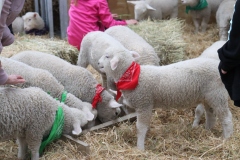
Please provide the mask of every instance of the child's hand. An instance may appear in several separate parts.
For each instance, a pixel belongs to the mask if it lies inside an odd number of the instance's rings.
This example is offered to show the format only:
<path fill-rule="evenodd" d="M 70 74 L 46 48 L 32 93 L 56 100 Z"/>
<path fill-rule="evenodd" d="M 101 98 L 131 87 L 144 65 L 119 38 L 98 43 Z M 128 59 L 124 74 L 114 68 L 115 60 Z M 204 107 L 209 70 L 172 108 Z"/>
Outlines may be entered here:
<path fill-rule="evenodd" d="M 129 19 L 131 20 L 126 20 L 127 25 L 131 25 L 134 24 L 134 25 L 138 23 L 138 21 L 134 19 Z"/>
<path fill-rule="evenodd" d="M 118 14 L 112 14 L 113 19 L 114 18 L 117 18 L 118 16 Z"/>

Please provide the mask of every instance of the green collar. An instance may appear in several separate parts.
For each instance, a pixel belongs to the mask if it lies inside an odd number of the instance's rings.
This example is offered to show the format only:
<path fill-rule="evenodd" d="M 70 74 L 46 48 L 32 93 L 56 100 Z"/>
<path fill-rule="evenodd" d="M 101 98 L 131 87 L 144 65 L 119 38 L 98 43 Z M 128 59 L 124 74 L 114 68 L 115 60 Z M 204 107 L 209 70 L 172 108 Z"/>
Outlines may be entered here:
<path fill-rule="evenodd" d="M 61 96 L 61 101 L 59 102 L 65 103 L 67 96 L 67 91 L 64 91 Z"/>
<path fill-rule="evenodd" d="M 186 12 L 188 15 L 189 10 L 200 10 L 206 8 L 208 5 L 207 0 L 200 0 L 198 4 L 195 6 L 194 7 L 186 6 Z"/>
<path fill-rule="evenodd" d="M 39 151 L 40 155 L 44 152 L 43 151 L 47 145 L 51 143 L 53 141 L 60 138 L 62 134 L 64 123 L 64 117 L 63 108 L 59 106 L 57 111 L 56 112 L 56 116 L 51 130 L 49 135 L 47 136 L 49 137 L 44 138 L 42 141 Z"/>

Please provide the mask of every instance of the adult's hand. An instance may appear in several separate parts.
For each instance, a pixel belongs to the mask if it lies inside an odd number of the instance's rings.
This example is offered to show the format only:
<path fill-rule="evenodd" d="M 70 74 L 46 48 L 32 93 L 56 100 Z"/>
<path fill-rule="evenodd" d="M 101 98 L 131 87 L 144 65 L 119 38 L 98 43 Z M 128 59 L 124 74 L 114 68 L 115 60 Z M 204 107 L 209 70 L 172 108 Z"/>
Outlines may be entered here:
<path fill-rule="evenodd" d="M 8 78 L 6 82 L 4 83 L 7 84 L 12 84 L 12 85 L 20 83 L 24 83 L 25 81 L 25 80 L 22 76 L 18 75 L 8 75 Z"/>

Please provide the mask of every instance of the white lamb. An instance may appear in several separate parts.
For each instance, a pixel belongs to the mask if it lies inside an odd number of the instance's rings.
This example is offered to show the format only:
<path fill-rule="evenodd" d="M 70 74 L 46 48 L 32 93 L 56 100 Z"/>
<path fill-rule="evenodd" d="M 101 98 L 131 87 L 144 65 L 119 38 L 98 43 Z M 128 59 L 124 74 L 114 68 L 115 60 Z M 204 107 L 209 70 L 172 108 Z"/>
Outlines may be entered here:
<path fill-rule="evenodd" d="M 95 100 L 98 102 L 96 106 L 98 113 L 98 117 L 102 123 L 111 120 L 116 119 L 120 113 L 120 109 L 118 107 L 123 106 L 116 102 L 111 94 L 104 89 L 100 94 L 96 93 L 96 89 L 98 85 L 98 82 L 88 70 L 84 68 L 70 64 L 70 63 L 56 56 L 49 54 L 41 52 L 35 51 L 23 51 L 11 57 L 13 59 L 20 61 L 29 65 L 33 67 L 45 69 L 52 73 L 55 78 L 64 86 L 66 90 L 74 95 L 83 101 L 91 103 Z"/>
<path fill-rule="evenodd" d="M 140 1 L 128 1 L 126 2 L 134 5 L 134 15 L 136 20 L 138 20 L 138 21 L 147 19 L 149 17 L 153 19 L 159 19 L 159 20 L 168 18 L 168 17 L 172 18 L 176 18 L 178 15 L 178 0 L 144 0 Z"/>
<path fill-rule="evenodd" d="M 206 0 L 208 4 L 207 6 L 201 9 L 194 9 L 194 7 L 202 6 L 201 5 L 203 1 L 204 3 L 204 0 L 181 0 L 182 4 L 186 6 L 186 7 L 190 7 L 192 8 L 190 11 L 195 28 L 195 32 L 196 34 L 199 30 L 200 27 L 201 29 L 201 31 L 204 32 L 206 31 L 211 15 L 214 15 L 215 17 L 218 8 L 220 4 L 223 0 Z"/>
<path fill-rule="evenodd" d="M 32 87 L 23 89 L 17 88 L 10 88 L 8 87 L 4 88 L 0 88 L 0 97 L 1 101 L 0 106 L 0 141 L 4 141 L 12 139 L 16 137 L 19 145 L 18 156 L 19 159 L 26 159 L 27 149 L 28 147 L 31 151 L 31 160 L 39 160 L 39 151 L 40 147 L 43 137 L 48 136 L 50 132 L 56 116 L 55 116 L 59 106 L 61 106 L 63 110 L 64 118 L 64 124 L 62 130 L 62 134 L 68 134 L 79 135 L 82 131 L 81 127 L 87 123 L 87 118 L 85 114 L 81 110 L 74 108 L 70 108 L 49 96 L 46 92 L 39 88 Z"/>
<path fill-rule="evenodd" d="M 12 30 L 14 34 L 21 33 L 19 34 L 24 33 L 24 22 L 22 17 L 16 17 L 16 18 L 12 23 Z"/>
<path fill-rule="evenodd" d="M 204 50 L 200 56 L 198 57 L 212 58 L 218 60 L 219 60 L 219 58 L 217 50 L 223 46 L 226 42 L 227 41 L 225 41 L 221 40 L 223 41 L 218 41 L 214 42 L 211 46 Z"/>
<path fill-rule="evenodd" d="M 34 68 L 24 63 L 8 58 L 6 58 L 0 57 L 0 60 L 3 65 L 4 70 L 9 74 L 18 74 L 22 76 L 23 76 L 26 81 L 26 82 L 22 84 L 18 84 L 15 86 L 27 88 L 28 87 L 38 87 L 42 89 L 53 97 L 59 99 L 61 102 L 62 96 L 62 95 L 66 94 L 66 99 L 64 103 L 69 106 L 75 108 L 77 108 L 84 111 L 88 116 L 89 117 L 96 117 L 98 112 L 94 109 L 93 109 L 91 104 L 86 102 L 82 102 L 81 100 L 70 93 L 64 93 L 64 86 L 58 82 L 56 78 L 49 72 L 46 70 L 41 69 L 37 68 Z"/>
<path fill-rule="evenodd" d="M 22 17 L 24 21 L 24 29 L 25 31 L 29 31 L 33 29 L 35 29 L 42 30 L 45 26 L 44 20 L 41 17 L 37 12 L 27 12 L 26 14 L 22 16 Z"/>
<path fill-rule="evenodd" d="M 135 51 L 139 53 L 140 54 L 140 58 L 136 60 L 139 64 L 144 65 L 154 65 L 159 66 L 160 60 L 153 47 L 148 43 L 140 36 L 138 34 L 128 27 L 118 25 L 120 26 L 114 26 L 109 28 L 104 32 L 106 33 L 117 40 L 118 41 L 127 49 L 131 51 Z M 82 47 L 86 47 L 88 46 L 84 46 Z M 97 34 L 96 37 L 97 39 Z"/>
<path fill-rule="evenodd" d="M 117 86 L 124 99 L 124 103 L 131 107 L 135 108 L 137 115 L 137 148 L 144 150 L 144 143 L 147 131 L 149 126 L 153 108 L 156 107 L 170 108 L 175 107 L 179 108 L 186 107 L 191 107 L 198 104 L 204 104 L 207 113 L 206 122 L 206 128 L 211 129 L 214 125 L 216 117 L 214 115 L 216 114 L 222 124 L 224 138 L 229 138 L 233 131 L 232 115 L 228 107 L 228 94 L 219 77 L 217 67 L 219 62 L 213 59 L 207 58 L 197 58 L 188 60 L 165 66 L 158 66 L 142 65 L 140 66 L 134 62 L 134 57 L 138 57 L 138 54 L 131 55 L 129 51 L 124 50 L 116 52 L 118 46 L 110 46 L 105 53 L 99 60 L 99 66 L 105 71 L 107 76 L 113 77 L 118 86 Z M 127 86 L 132 87 L 129 90 Z M 140 74 L 138 74 L 139 68 L 140 70 Z"/>
<path fill-rule="evenodd" d="M 234 5 L 236 2 L 236 0 L 226 0 L 222 1 L 216 13 L 216 19 L 219 30 L 219 34 L 220 40 L 225 40 L 225 42 L 228 38 L 228 31 L 230 27 L 230 21 L 232 18 L 234 10 Z"/>
<path fill-rule="evenodd" d="M 142 38 L 133 31 L 127 27 L 121 26 L 113 26 L 115 27 L 111 27 L 104 32 L 96 31 L 91 32 L 86 35 L 83 39 L 81 44 L 81 48 L 78 57 L 77 65 L 86 68 L 89 64 L 102 75 L 103 86 L 112 89 L 116 90 L 116 88 L 112 81 L 112 80 L 109 76 L 107 80 L 105 73 L 103 73 L 99 70 L 98 65 L 98 61 L 102 55 L 103 55 L 106 48 L 110 45 L 116 45 L 123 46 L 128 49 L 132 51 L 136 51 L 140 52 L 141 56 L 138 60 L 137 60 L 140 65 L 146 64 L 155 65 L 159 65 L 159 59 L 152 46 L 151 46 Z"/>

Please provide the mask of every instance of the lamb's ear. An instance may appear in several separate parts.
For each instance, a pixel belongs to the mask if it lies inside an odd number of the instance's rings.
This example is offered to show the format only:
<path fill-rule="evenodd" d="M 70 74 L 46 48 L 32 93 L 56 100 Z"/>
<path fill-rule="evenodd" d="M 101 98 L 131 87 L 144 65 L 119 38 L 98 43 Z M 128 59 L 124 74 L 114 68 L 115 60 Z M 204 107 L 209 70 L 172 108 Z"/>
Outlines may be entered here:
<path fill-rule="evenodd" d="M 37 13 L 34 13 L 33 16 L 35 19 L 37 17 Z"/>
<path fill-rule="evenodd" d="M 134 59 L 140 58 L 140 56 L 138 52 L 134 51 L 130 51 L 131 54 Z"/>
<path fill-rule="evenodd" d="M 112 94 L 117 95 L 117 91 L 110 89 L 109 88 L 109 92 L 114 93 Z"/>
<path fill-rule="evenodd" d="M 113 99 L 111 99 L 109 103 L 110 108 L 117 108 L 123 106 L 123 105 L 117 102 Z"/>
<path fill-rule="evenodd" d="M 88 111 L 84 111 L 86 115 L 85 115 L 87 120 L 90 121 L 92 121 L 94 118 L 94 113 L 93 115 L 91 111 L 90 113 L 89 109 Z"/>
<path fill-rule="evenodd" d="M 116 69 L 118 65 L 119 59 L 117 56 L 114 56 L 110 61 L 110 65 L 112 70 L 115 70 Z"/>
<path fill-rule="evenodd" d="M 146 4 L 146 8 L 149 10 L 151 10 L 155 11 L 156 9 L 152 7 L 148 4 Z"/>
<path fill-rule="evenodd" d="M 82 130 L 80 126 L 80 122 L 76 122 L 73 124 L 73 128 L 72 133 L 74 135 L 81 135 L 79 134 L 83 131 Z"/>

